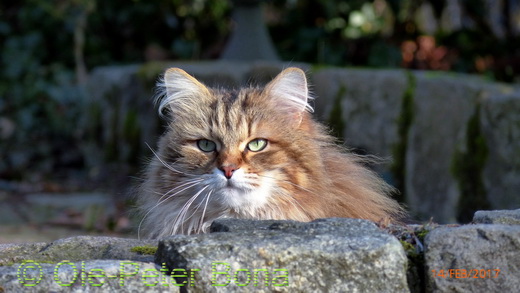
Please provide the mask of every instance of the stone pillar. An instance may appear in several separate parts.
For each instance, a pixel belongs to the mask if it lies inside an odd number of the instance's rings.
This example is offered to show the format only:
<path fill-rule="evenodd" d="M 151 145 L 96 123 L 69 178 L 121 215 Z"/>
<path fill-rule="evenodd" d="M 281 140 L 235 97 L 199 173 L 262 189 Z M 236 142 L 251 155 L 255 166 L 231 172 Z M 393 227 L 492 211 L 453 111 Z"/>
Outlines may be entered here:
<path fill-rule="evenodd" d="M 231 60 L 238 60 L 245 61 L 262 60 L 275 61 L 279 60 L 278 56 L 271 40 L 264 22 L 263 13 L 261 4 L 262 0 L 233 0 L 234 9 L 233 14 L 233 19 L 235 23 L 234 29 L 228 44 L 220 59 Z"/>

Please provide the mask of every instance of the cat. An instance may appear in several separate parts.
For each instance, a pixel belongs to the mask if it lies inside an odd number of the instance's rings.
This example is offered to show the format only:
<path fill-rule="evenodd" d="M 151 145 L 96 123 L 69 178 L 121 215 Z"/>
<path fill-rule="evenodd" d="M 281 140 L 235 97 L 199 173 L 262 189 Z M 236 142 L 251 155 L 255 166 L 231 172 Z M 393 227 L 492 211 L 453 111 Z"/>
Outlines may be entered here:
<path fill-rule="evenodd" d="M 148 166 L 138 197 L 137 204 L 142 216 L 139 231 L 144 231 L 151 239 L 177 234 L 206 233 L 213 220 L 221 218 L 263 219 L 283 219 L 306 221 L 328 217 L 345 217 L 366 219 L 374 221 L 396 222 L 404 213 L 402 207 L 389 196 L 394 190 L 373 172 L 364 166 L 365 159 L 342 149 L 324 126 L 313 119 L 310 114 L 313 110 L 309 103 L 310 97 L 305 73 L 299 68 L 288 68 L 284 70 L 263 88 L 248 87 L 237 90 L 228 90 L 207 87 L 181 69 L 169 68 L 158 86 L 161 93 L 156 101 L 159 106 L 159 114 L 168 120 L 167 129 L 158 142 L 158 148 Z"/>

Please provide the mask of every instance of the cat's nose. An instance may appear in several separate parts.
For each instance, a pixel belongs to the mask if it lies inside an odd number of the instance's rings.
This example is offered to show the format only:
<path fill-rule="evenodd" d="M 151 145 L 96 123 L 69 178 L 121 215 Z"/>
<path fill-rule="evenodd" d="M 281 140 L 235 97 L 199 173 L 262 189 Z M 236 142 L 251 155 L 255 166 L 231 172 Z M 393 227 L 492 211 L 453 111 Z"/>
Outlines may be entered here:
<path fill-rule="evenodd" d="M 232 176 L 234 172 L 235 171 L 240 168 L 235 165 L 225 165 L 227 166 L 222 166 L 219 168 L 224 174 L 224 175 L 227 179 L 231 179 Z"/>

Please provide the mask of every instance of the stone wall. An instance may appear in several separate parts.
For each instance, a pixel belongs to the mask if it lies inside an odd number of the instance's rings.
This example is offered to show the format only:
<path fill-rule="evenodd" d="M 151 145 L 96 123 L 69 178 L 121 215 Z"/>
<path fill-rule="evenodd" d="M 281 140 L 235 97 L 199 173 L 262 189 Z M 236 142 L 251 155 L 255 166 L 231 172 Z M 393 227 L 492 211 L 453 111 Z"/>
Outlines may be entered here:
<path fill-rule="evenodd" d="M 0 292 L 110 292 L 123 290 L 127 292 L 450 292 L 514 292 L 520 285 L 518 266 L 520 262 L 520 210 L 508 211 L 482 211 L 474 215 L 475 224 L 462 226 L 453 225 L 395 226 L 379 228 L 370 221 L 343 218 L 321 219 L 308 223 L 289 221 L 254 221 L 227 219 L 214 222 L 209 234 L 185 236 L 179 235 L 159 240 L 144 240 L 82 236 L 58 240 L 50 243 L 0 244 Z"/>
<path fill-rule="evenodd" d="M 90 135 L 85 144 L 85 157 L 91 158 L 89 167 L 98 168 L 103 162 L 114 162 L 122 164 L 141 162 L 149 154 L 148 145 L 153 147 L 162 128 L 151 101 L 153 86 L 159 75 L 168 67 L 180 67 L 209 85 L 236 87 L 247 84 L 265 84 L 285 67 L 298 66 L 307 71 L 312 91 L 316 97 L 315 106 L 317 117 L 332 127 L 348 146 L 357 151 L 382 157 L 385 163 L 373 167 L 403 192 L 398 197 L 408 206 L 414 218 L 421 220 L 432 219 L 440 223 L 469 222 L 475 210 L 519 208 L 520 202 L 520 91 L 512 86 L 484 81 L 479 77 L 438 72 L 414 72 L 399 70 L 380 70 L 312 67 L 306 64 L 282 63 L 246 63 L 218 61 L 214 62 L 198 62 L 154 63 L 121 67 L 101 67 L 93 71 L 89 84 L 90 93 L 84 121 Z"/>

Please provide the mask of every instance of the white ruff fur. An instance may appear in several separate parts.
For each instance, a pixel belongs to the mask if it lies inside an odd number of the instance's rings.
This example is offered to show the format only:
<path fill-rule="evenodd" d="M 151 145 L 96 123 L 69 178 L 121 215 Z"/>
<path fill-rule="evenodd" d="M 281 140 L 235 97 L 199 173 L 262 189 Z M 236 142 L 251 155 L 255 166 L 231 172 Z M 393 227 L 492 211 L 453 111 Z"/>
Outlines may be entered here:
<path fill-rule="evenodd" d="M 159 226 L 164 228 L 160 231 L 156 231 L 154 237 L 158 238 L 176 234 L 206 233 L 214 219 L 233 217 L 240 218 L 259 219 L 262 215 L 269 214 L 276 219 L 277 210 L 268 210 L 273 205 L 269 203 L 270 196 L 275 188 L 273 179 L 268 176 L 259 176 L 255 174 L 247 174 L 241 169 L 236 170 L 228 181 L 221 171 L 215 168 L 212 173 L 199 176 L 200 179 L 192 180 L 198 183 L 182 183 L 160 198 L 158 202 L 152 203 L 146 208 L 151 212 L 144 217 L 153 217 L 148 220 L 162 222 Z"/>

